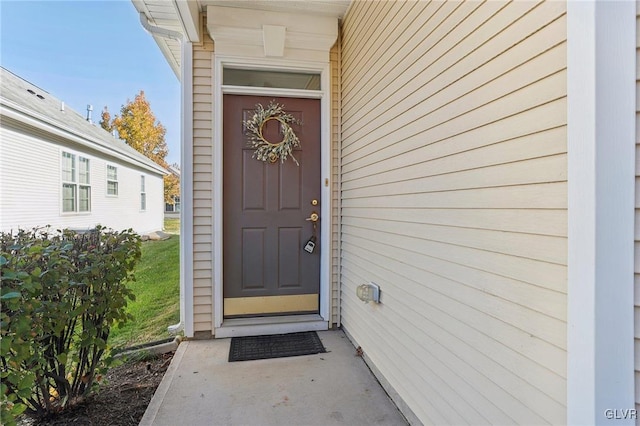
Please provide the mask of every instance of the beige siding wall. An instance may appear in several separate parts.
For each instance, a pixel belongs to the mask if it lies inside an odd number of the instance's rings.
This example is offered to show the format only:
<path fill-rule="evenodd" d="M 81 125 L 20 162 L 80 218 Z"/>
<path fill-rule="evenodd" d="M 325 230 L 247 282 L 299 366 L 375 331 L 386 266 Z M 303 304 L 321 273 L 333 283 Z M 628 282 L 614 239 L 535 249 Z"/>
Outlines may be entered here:
<path fill-rule="evenodd" d="M 636 60 L 636 181 L 635 224 L 635 266 L 634 270 L 635 316 L 634 327 L 635 333 L 634 347 L 635 345 L 635 395 L 636 409 L 640 411 L 640 60 Z M 640 58 L 640 2 L 636 2 L 636 58 Z"/>
<path fill-rule="evenodd" d="M 213 201 L 212 144 L 212 72 L 213 42 L 209 37 L 205 37 L 205 41 L 200 45 L 194 45 L 193 50 L 193 213 L 193 237 L 194 332 L 211 332 L 213 328 L 213 283 L 212 246 L 213 222 L 212 209 Z"/>
<path fill-rule="evenodd" d="M 567 274 L 566 155 L 566 13 L 563 2 L 354 2 L 344 21 L 342 51 L 341 244 L 342 324 L 412 411 L 425 424 L 537 424 L 566 422 L 566 289 Z M 355 287 L 371 280 L 381 285 L 383 303 L 365 305 L 356 298 Z"/>

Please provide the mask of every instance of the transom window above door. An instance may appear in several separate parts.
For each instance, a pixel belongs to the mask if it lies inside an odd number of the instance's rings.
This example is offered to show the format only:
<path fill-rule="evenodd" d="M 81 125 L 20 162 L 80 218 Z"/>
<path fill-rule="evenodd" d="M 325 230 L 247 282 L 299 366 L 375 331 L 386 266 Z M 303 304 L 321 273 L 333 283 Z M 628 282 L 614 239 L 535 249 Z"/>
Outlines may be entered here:
<path fill-rule="evenodd" d="M 223 85 L 228 86 L 241 86 L 308 90 L 321 90 L 321 82 L 320 73 L 289 72 L 283 71 L 261 70 L 235 69 L 226 67 L 223 71 Z"/>

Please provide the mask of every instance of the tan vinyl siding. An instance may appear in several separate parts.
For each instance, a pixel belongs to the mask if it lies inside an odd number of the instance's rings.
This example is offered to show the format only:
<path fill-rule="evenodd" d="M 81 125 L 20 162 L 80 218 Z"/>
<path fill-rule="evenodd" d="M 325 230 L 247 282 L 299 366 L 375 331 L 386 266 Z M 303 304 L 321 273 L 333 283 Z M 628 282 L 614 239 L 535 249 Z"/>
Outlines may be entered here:
<path fill-rule="evenodd" d="M 341 323 L 419 420 L 426 424 L 514 424 L 566 423 L 567 184 L 566 131 L 566 5 L 561 2 L 357 2 L 353 4 L 343 23 L 342 41 L 341 204 Z M 371 281 L 381 285 L 382 304 L 363 304 L 354 293 L 357 285 Z"/>
<path fill-rule="evenodd" d="M 635 319 L 634 323 L 635 371 L 635 409 L 640 410 L 640 132 L 640 61 L 636 61 L 636 174 L 636 179 L 635 225 L 634 240 L 635 238 L 634 297 L 634 315 Z M 636 2 L 636 58 L 640 58 L 640 2 Z"/>
<path fill-rule="evenodd" d="M 339 171 L 340 141 L 340 54 L 341 43 L 339 38 L 330 52 L 331 81 L 331 189 L 332 198 L 331 203 L 332 224 L 331 237 L 331 320 L 330 325 L 340 325 L 340 298 L 339 275 L 339 259 L 340 199 L 340 175 Z"/>
<path fill-rule="evenodd" d="M 213 294 L 212 235 L 213 231 L 212 212 L 213 187 L 212 158 L 212 69 L 213 42 L 207 35 L 202 45 L 193 45 L 193 202 L 193 254 L 194 332 L 204 332 L 213 330 Z"/>

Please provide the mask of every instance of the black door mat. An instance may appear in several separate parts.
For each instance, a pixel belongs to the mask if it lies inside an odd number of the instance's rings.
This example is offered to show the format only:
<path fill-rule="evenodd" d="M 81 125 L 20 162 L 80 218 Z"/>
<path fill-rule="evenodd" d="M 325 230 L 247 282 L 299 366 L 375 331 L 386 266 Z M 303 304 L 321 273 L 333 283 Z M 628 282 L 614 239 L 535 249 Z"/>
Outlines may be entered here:
<path fill-rule="evenodd" d="M 229 357 L 229 362 L 276 358 L 317 354 L 327 352 L 316 332 L 300 332 L 298 333 L 260 336 L 240 337 L 232 338 L 231 343 Z"/>

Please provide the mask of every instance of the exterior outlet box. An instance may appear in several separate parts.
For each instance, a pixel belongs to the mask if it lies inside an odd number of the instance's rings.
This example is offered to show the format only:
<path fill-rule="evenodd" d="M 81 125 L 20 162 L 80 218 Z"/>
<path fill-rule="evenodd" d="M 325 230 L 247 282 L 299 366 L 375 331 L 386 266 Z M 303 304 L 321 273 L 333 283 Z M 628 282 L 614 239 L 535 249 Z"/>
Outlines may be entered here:
<path fill-rule="evenodd" d="M 378 285 L 372 282 L 360 285 L 356 289 L 356 293 L 359 299 L 360 299 L 366 303 L 371 302 L 380 303 L 380 289 Z"/>

